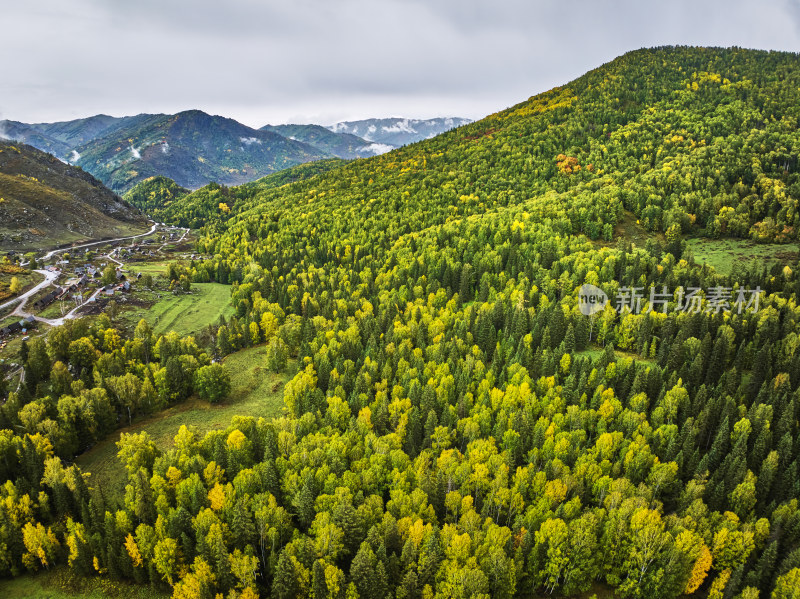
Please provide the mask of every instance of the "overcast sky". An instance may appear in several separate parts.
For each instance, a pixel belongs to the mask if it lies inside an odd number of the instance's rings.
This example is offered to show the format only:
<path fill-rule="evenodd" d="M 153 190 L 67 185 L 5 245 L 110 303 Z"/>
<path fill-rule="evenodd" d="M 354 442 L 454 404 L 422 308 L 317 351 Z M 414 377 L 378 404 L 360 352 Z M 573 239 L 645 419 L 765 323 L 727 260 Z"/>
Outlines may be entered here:
<path fill-rule="evenodd" d="M 0 117 L 28 122 L 65 120 L 102 113 L 118 116 L 148 112 L 173 112 L 193 108 L 232 117 L 252 126 L 292 122 L 332 123 L 341 120 L 386 116 L 428 117 L 453 116 L 479 118 L 570 80 L 625 52 L 643 47 L 671 44 L 732 46 L 800 52 L 800 0 L 635 1 L 441 0 L 0 0 L 1 57 L 0 62 Z"/>

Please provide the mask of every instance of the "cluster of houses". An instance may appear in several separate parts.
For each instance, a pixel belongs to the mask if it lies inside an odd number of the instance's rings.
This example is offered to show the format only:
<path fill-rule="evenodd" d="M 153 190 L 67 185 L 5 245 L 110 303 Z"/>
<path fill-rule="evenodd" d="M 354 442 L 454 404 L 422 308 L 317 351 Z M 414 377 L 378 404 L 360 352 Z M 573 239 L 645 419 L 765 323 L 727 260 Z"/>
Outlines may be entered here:
<path fill-rule="evenodd" d="M 57 287 L 42 297 L 33 302 L 32 306 L 34 310 L 39 311 L 47 307 L 55 301 L 63 298 L 68 295 L 77 293 L 102 276 L 100 269 L 90 265 L 76 267 L 74 270 L 76 277 L 69 280 L 61 287 Z M 115 274 L 116 279 L 115 283 L 105 285 L 101 292 L 103 295 L 112 296 L 117 292 L 126 292 L 130 290 L 130 284 L 125 273 L 118 269 Z"/>
<path fill-rule="evenodd" d="M 28 330 L 36 326 L 36 321 L 32 315 L 17 322 L 14 322 L 0 329 L 0 338 L 8 337 L 17 333 L 27 333 Z"/>
<path fill-rule="evenodd" d="M 127 258 L 140 254 L 142 256 L 147 256 L 151 257 L 155 256 L 155 252 L 147 247 L 152 244 L 152 240 L 145 240 L 140 243 L 134 243 L 127 247 L 117 247 L 111 252 L 111 256 Z"/>
<path fill-rule="evenodd" d="M 94 278 L 102 276 L 100 269 L 96 268 L 92 265 L 87 265 L 85 266 L 79 266 L 74 269 L 75 274 L 83 276 L 90 278 Z"/>
<path fill-rule="evenodd" d="M 62 298 L 68 294 L 77 292 L 82 288 L 88 285 L 90 281 L 90 276 L 100 276 L 99 271 L 91 267 L 91 275 L 87 274 L 85 267 L 76 267 L 75 272 L 80 276 L 67 281 L 63 287 L 56 287 L 45 295 L 33 302 L 32 306 L 34 310 L 39 311 L 45 308 L 57 300 Z"/>
<path fill-rule="evenodd" d="M 77 293 L 102 277 L 104 268 L 107 264 L 103 263 L 98 267 L 88 263 L 82 266 L 77 266 L 73 268 L 74 276 L 61 286 L 54 286 L 49 292 L 32 303 L 33 310 L 39 312 L 56 301 Z M 112 296 L 116 293 L 130 291 L 131 285 L 127 275 L 118 268 L 115 274 L 116 282 L 101 287 L 99 295 Z M 36 326 L 35 316 L 29 316 L 21 320 L 0 328 L 0 338 L 5 338 L 19 333 L 26 334 L 28 330 Z M 117 247 L 112 254 L 122 254 L 128 255 L 139 253 L 152 256 L 154 252 L 146 246 L 153 244 L 151 240 L 145 240 L 140 245 L 134 244 L 127 248 Z M 63 261 L 54 265 L 45 266 L 46 270 L 61 275 L 63 267 L 67 267 L 69 261 Z M 8 253 L 10 259 L 16 258 L 16 253 L 12 251 Z M 137 273 L 136 278 L 141 278 L 141 273 Z"/>
<path fill-rule="evenodd" d="M 44 296 L 34 301 L 32 305 L 34 309 L 38 311 L 45 308 L 55 301 L 64 297 L 69 294 L 73 294 L 78 291 L 89 283 L 89 278 L 84 275 L 77 279 L 71 279 L 62 287 L 56 287 Z"/>
<path fill-rule="evenodd" d="M 110 296 L 114 295 L 114 293 L 118 291 L 122 292 L 126 292 L 130 290 L 130 283 L 127 279 L 125 274 L 118 270 L 116 274 L 117 283 L 113 284 L 109 284 L 104 287 L 103 292 L 105 295 Z"/>

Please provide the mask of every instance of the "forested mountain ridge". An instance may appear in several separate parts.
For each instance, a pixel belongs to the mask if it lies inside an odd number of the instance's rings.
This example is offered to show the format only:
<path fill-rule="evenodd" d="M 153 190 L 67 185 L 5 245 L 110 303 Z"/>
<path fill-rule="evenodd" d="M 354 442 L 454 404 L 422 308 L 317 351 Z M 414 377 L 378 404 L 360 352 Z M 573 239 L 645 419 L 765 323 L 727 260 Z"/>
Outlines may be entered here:
<path fill-rule="evenodd" d="M 0 121 L 0 140 L 22 143 L 65 159 L 69 153 L 69 149 L 68 145 L 59 140 L 50 137 L 37 130 L 34 126 L 16 121 L 6 120 Z"/>
<path fill-rule="evenodd" d="M 159 175 L 145 179 L 134 186 L 123 195 L 125 199 L 138 208 L 158 221 L 161 212 L 175 202 L 179 201 L 191 192 L 180 186 L 172 180 L 163 176 Z"/>
<path fill-rule="evenodd" d="M 212 181 L 222 184 L 238 184 L 247 182 L 299 163 L 328 157 L 327 154 L 301 142 L 290 140 L 272 132 L 255 130 L 228 118 L 210 115 L 198 110 L 191 110 L 172 115 L 152 115 L 146 119 L 103 135 L 78 148 L 79 157 L 77 164 L 90 171 L 116 191 L 126 191 L 141 180 L 158 175 L 166 176 L 183 187 L 198 188 Z"/>
<path fill-rule="evenodd" d="M 100 114 L 89 117 L 61 122 L 32 124 L 30 126 L 44 135 L 61 142 L 71 149 L 80 147 L 103 135 L 109 135 L 112 131 L 131 126 L 137 123 L 146 121 L 154 115 L 144 114 L 122 117 L 113 117 L 108 115 Z"/>
<path fill-rule="evenodd" d="M 454 187 L 463 195 L 483 189 L 503 204 L 548 191 L 570 191 L 585 201 L 596 192 L 588 184 L 600 189 L 600 201 L 634 211 L 648 230 L 689 233 L 783 241 L 796 240 L 799 233 L 796 201 L 800 194 L 797 170 L 795 123 L 800 109 L 791 101 L 797 94 L 793 55 L 741 50 L 701 50 L 687 63 L 662 64 L 657 54 L 642 50 L 625 56 L 572 82 L 506 110 L 427 141 L 419 148 L 400 150 L 362 165 L 352 165 L 349 173 L 368 172 L 401 177 L 388 182 L 396 188 L 410 180 L 415 188 L 435 178 L 454 207 L 454 215 L 490 209 L 485 202 L 458 199 Z M 602 236 L 605 224 L 595 207 L 582 207 L 574 232 L 581 232 L 593 239 Z M 362 198 L 373 192 L 362 181 L 346 186 L 344 193 Z M 472 173 L 449 166 L 463 159 L 474 165 Z M 778 68 L 773 80 L 765 80 L 761 68 Z M 323 202 L 338 202 L 343 197 L 340 188 L 336 196 L 327 193 Z M 331 173 L 321 184 L 332 187 L 336 175 Z M 343 219 L 341 224 L 360 226 L 358 219 Z M 421 200 L 417 195 L 400 203 L 414 205 Z M 775 104 L 776 96 L 784 99 L 779 109 Z M 422 157 L 426 162 L 403 162 Z M 501 170 L 492 167 L 506 160 Z M 388 187 L 377 182 L 378 192 Z M 722 74 L 702 70 L 721 69 Z M 270 201 L 268 196 L 254 201 Z"/>
<path fill-rule="evenodd" d="M 171 218 L 205 224 L 196 249 L 206 259 L 172 267 L 170 278 L 229 283 L 235 314 L 199 342 L 173 334 L 157 337 L 142 323 L 126 342 L 108 319 L 76 324 L 29 348 L 24 388 L 1 407 L 5 441 L 1 567 L 11 574 L 61 561 L 75 569 L 171 586 L 173 596 L 422 598 L 571 596 L 611 589 L 620 597 L 793 598 L 800 583 L 800 425 L 800 362 L 794 358 L 800 336 L 798 265 L 736 269 L 727 277 L 694 263 L 682 240 L 687 233 L 784 241 L 797 240 L 798 55 L 742 50 L 669 47 L 632 52 L 560 87 L 469 125 L 380 156 L 342 164 L 287 184 L 201 190 L 184 198 Z M 285 416 L 270 420 L 242 417 L 202 437 L 183 427 L 170 447 L 159 446 L 145 434 L 124 436 L 118 444 L 129 482 L 124 497 L 106 497 L 62 461 L 113 429 L 117 421 L 218 388 L 211 357 L 266 343 L 268 369 L 284 370 L 290 356 L 300 367 L 284 390 Z M 628 210 L 654 235 L 643 248 L 615 236 L 616 224 Z M 613 301 L 592 319 L 580 312 L 578 291 L 583 284 L 599 285 Z M 621 309 L 631 288 L 641 289 L 642 306 Z M 699 289 L 700 304 L 687 304 L 680 290 Z M 651 288 L 664 295 L 647 310 Z M 738 291 L 757 303 L 736 306 Z M 94 429 L 85 412 L 102 415 Z"/>
<path fill-rule="evenodd" d="M 62 160 L 73 163 L 81 157 L 76 149 L 103 135 L 107 135 L 120 128 L 132 126 L 136 123 L 148 120 L 155 115 L 145 114 L 123 117 L 117 117 L 101 114 L 85 118 L 49 123 L 36 123 L 30 124 L 6 120 L 0 121 L 0 138 L 25 143 L 55 156 Z"/>

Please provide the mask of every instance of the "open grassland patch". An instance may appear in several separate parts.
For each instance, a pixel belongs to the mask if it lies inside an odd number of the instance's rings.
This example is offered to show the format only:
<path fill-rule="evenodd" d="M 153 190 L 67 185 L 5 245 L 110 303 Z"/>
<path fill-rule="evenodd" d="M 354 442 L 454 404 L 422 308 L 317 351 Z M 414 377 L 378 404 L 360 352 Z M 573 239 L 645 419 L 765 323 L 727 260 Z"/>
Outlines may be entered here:
<path fill-rule="evenodd" d="M 233 314 L 233 308 L 230 304 L 230 286 L 214 283 L 198 283 L 192 285 L 192 291 L 188 294 L 175 295 L 166 291 L 146 291 L 142 289 L 136 293 L 144 305 L 139 305 L 125 311 L 121 316 L 126 323 L 134 326 L 142 317 L 149 323 L 157 335 L 173 330 L 183 336 L 196 333 L 219 320 L 221 316 L 228 317 Z M 136 284 L 141 288 L 142 282 Z"/>
<path fill-rule="evenodd" d="M 792 264 L 797 262 L 800 249 L 797 244 L 758 244 L 750 240 L 732 239 L 718 239 L 691 238 L 687 240 L 687 245 L 691 250 L 697 263 L 702 264 L 706 263 L 713 267 L 722 274 L 731 274 L 734 262 L 743 261 L 749 268 L 754 262 L 764 266 L 770 266 L 775 263 L 786 264 Z"/>
<path fill-rule="evenodd" d="M 284 373 L 277 374 L 267 370 L 265 346 L 261 346 L 240 351 L 227 357 L 224 362 L 231 376 L 232 388 L 230 395 L 224 402 L 214 405 L 194 397 L 147 418 L 137 421 L 131 426 L 119 430 L 76 459 L 83 471 L 91 473 L 89 485 L 120 489 L 124 487 L 125 478 L 124 469 L 118 458 L 116 443 L 122 433 L 135 433 L 146 431 L 162 451 L 169 448 L 181 425 L 194 426 L 201 435 L 212 430 L 228 428 L 234 416 L 271 417 L 280 416 L 283 405 L 283 387 L 297 367 L 291 360 Z"/>
<path fill-rule="evenodd" d="M 118 598 L 131 599 L 166 599 L 171 595 L 165 590 L 161 590 L 148 586 L 141 586 L 125 582 L 96 577 L 85 577 L 75 574 L 66 567 L 38 573 L 34 575 L 28 574 L 8 580 L 0 580 L 0 591 L 5 599 L 114 599 Z"/>

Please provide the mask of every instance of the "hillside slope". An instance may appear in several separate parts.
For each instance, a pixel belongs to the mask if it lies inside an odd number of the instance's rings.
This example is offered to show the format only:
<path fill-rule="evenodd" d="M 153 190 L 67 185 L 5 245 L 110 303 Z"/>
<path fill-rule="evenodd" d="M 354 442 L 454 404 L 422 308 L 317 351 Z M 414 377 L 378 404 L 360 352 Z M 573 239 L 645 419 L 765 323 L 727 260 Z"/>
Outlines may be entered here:
<path fill-rule="evenodd" d="M 694 262 L 683 235 L 735 236 L 797 243 L 800 64 L 797 54 L 709 48 L 666 47 L 631 52 L 564 85 L 463 127 L 389 153 L 315 172 L 315 163 L 296 167 L 307 175 L 279 187 L 281 174 L 238 188 L 207 187 L 170 206 L 180 218 L 202 222 L 193 259 L 170 265 L 169 280 L 230 285 L 231 312 L 201 337 L 155 336 L 145 322 L 125 336 L 104 319 L 33 342 L 25 365 L 30 398 L 12 392 L 0 408 L 10 425 L 0 472 L 7 506 L 48 505 L 51 509 L 17 510 L 2 529 L 0 575 L 17 575 L 25 565 L 72 563 L 77 571 L 173 585 L 174 596 L 362 597 L 517 598 L 603 595 L 629 599 L 675 599 L 680 596 L 789 599 L 800 589 L 800 273 L 796 265 L 736 265 L 728 275 Z M 227 401 L 226 355 L 248 347 L 265 348 L 251 367 L 253 376 L 289 371 L 280 418 L 266 418 L 262 407 L 202 436 L 190 428 L 122 436 L 116 473 L 127 482 L 124 497 L 65 463 L 133 416 L 198 395 Z M 102 415 L 103 428 L 89 429 L 82 413 Z M 602 291 L 611 301 L 590 304 Z"/>
<path fill-rule="evenodd" d="M 170 179 L 159 175 L 141 181 L 125 193 L 123 198 L 146 214 L 153 216 L 174 202 L 178 202 L 191 192 L 187 189 L 183 188 Z"/>
<path fill-rule="evenodd" d="M 528 596 L 528 592 L 579 594 L 601 580 L 622 597 L 670 598 L 709 587 L 770 596 L 774 589 L 787 589 L 796 569 L 800 537 L 786 523 L 800 521 L 797 437 L 800 370 L 792 349 L 800 331 L 800 279 L 793 267 L 768 271 L 740 263 L 728 277 L 694 264 L 681 239 L 685 235 L 730 236 L 797 243 L 800 70 L 797 55 L 732 49 L 664 48 L 630 53 L 572 82 L 451 132 L 280 188 L 245 192 L 223 230 L 211 223 L 197 245 L 212 260 L 192 265 L 192 277 L 235 284 L 232 297 L 237 316 L 218 331 L 216 348 L 224 353 L 246 346 L 278 309 L 286 312 L 287 333 L 270 346 L 296 348 L 305 365 L 284 392 L 289 419 L 276 431 L 303 429 L 294 446 L 275 451 L 289 464 L 272 488 L 284 491 L 278 505 L 301 512 L 295 527 L 303 540 L 321 543 L 325 533 L 314 522 L 337 521 L 342 509 L 325 482 L 329 468 L 353 486 L 336 490 L 354 510 L 371 509 L 355 492 L 378 495 L 374 533 L 359 533 L 348 551 L 367 564 L 405 558 L 416 573 L 436 562 L 426 579 L 438 595 Z M 612 302 L 592 320 L 578 310 L 578 291 L 585 282 L 601 286 Z M 635 248 L 616 227 L 629 210 L 652 238 Z M 758 315 L 734 306 L 736 288 L 762 290 Z M 697 313 L 688 313 L 677 288 L 707 290 Z M 645 296 L 636 310 L 616 311 L 632 286 Z M 412 579 L 400 572 L 382 579 L 399 593 Z M 642 547 L 656 537 L 646 570 L 635 566 Z M 647 314 L 649 289 L 670 292 Z M 555 555 L 563 555 L 560 573 L 546 577 Z M 354 567 L 347 580 L 369 593 Z M 712 289 L 719 289 L 725 303 L 712 306 Z M 348 572 L 348 558 L 336 558 L 337 566 Z M 244 434 L 254 444 L 264 430 Z"/>
<path fill-rule="evenodd" d="M 0 246 L 5 249 L 37 249 L 79 240 L 119 236 L 140 232 L 146 229 L 146 219 L 138 210 L 132 207 L 90 175 L 30 146 L 0 141 Z"/>

